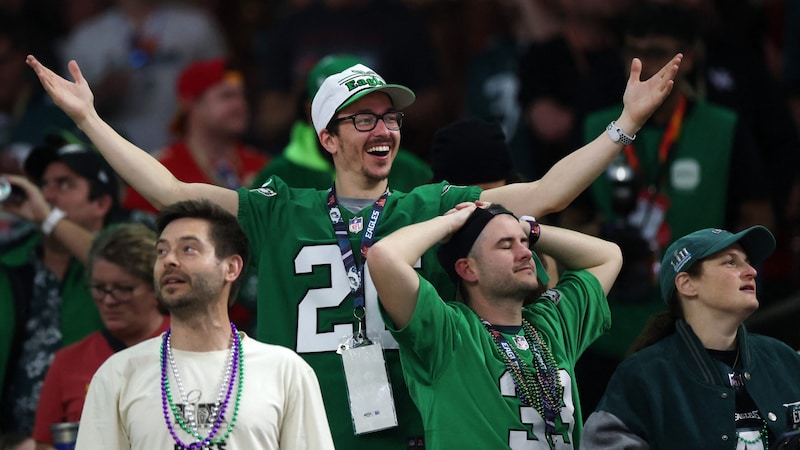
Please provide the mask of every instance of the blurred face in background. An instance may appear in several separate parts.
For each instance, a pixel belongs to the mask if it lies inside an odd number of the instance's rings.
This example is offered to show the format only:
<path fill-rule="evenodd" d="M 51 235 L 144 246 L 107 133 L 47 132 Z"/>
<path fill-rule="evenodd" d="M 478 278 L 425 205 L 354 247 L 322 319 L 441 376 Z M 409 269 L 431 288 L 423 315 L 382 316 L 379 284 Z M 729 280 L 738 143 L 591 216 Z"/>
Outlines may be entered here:
<path fill-rule="evenodd" d="M 160 326 L 162 317 L 159 311 L 154 288 L 152 284 L 129 273 L 122 267 L 105 259 L 97 258 L 93 263 L 90 285 L 91 293 L 105 327 L 112 335 L 129 345 L 145 339 L 153 333 L 154 328 Z"/>
<path fill-rule="evenodd" d="M 245 97 L 244 86 L 240 78 L 229 78 L 213 86 L 207 90 L 195 100 L 192 109 L 192 126 L 198 126 L 208 129 L 214 130 L 219 134 L 234 136 L 241 136 L 246 130 L 249 124 L 249 108 Z"/>

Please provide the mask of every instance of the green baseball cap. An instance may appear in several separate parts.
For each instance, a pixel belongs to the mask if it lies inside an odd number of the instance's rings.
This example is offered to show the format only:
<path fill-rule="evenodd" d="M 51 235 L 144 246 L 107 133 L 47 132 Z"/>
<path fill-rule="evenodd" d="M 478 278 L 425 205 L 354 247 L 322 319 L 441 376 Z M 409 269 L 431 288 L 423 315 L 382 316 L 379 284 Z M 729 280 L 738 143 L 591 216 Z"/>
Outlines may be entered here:
<path fill-rule="evenodd" d="M 307 78 L 307 96 L 309 100 L 313 99 L 322 84 L 326 78 L 334 74 L 339 73 L 350 67 L 363 63 L 360 59 L 353 55 L 347 54 L 336 54 L 326 56 L 319 60 L 309 72 Z"/>
<path fill-rule="evenodd" d="M 776 246 L 775 238 L 769 230 L 765 227 L 758 225 L 734 234 L 723 229 L 708 228 L 696 231 L 680 238 L 669 246 L 662 259 L 659 276 L 662 299 L 666 304 L 675 292 L 675 278 L 679 273 L 687 271 L 695 262 L 723 250 L 737 242 L 741 245 L 748 257 L 751 264 L 759 264 L 772 254 Z"/>

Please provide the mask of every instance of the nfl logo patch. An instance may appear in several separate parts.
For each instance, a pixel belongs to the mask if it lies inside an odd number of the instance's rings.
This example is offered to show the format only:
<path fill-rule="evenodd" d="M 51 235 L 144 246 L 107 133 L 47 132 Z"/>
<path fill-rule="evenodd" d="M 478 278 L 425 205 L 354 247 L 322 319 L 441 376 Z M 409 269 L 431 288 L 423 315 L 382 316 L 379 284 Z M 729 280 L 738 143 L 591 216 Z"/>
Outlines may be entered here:
<path fill-rule="evenodd" d="M 363 219 L 360 217 L 353 217 L 349 222 L 349 231 L 352 233 L 359 233 L 363 228 Z"/>

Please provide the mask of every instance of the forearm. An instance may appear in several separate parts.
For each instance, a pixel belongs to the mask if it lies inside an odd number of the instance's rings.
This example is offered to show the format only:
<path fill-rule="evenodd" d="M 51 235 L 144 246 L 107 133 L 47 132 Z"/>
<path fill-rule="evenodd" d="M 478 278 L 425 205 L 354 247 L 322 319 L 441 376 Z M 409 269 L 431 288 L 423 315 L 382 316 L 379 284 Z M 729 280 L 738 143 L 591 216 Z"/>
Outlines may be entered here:
<path fill-rule="evenodd" d="M 69 251 L 72 256 L 85 265 L 88 260 L 88 255 L 92 245 L 95 235 L 94 233 L 82 227 L 69 219 L 66 218 L 59 221 L 53 229 L 51 236 L 57 240 Z"/>
<path fill-rule="evenodd" d="M 439 216 L 432 219 L 403 227 L 380 240 L 374 246 L 391 255 L 399 263 L 411 266 L 429 249 L 446 237 L 451 231 L 450 221 L 447 216 Z M 369 259 L 372 259 L 372 248 L 369 254 Z"/>
<path fill-rule="evenodd" d="M 618 274 L 622 264 L 622 253 L 616 244 L 595 237 L 569 230 L 545 225 L 541 225 L 541 236 L 535 245 L 535 249 L 550 255 L 566 268 L 572 270 L 587 270 L 598 278 L 606 293 L 609 291 Z"/>
<path fill-rule="evenodd" d="M 125 139 L 94 112 L 76 123 L 86 134 L 117 173 L 132 187 L 151 203 L 157 210 L 178 201 L 204 198 L 213 201 L 235 215 L 238 211 L 238 197 L 235 191 L 214 185 L 202 183 L 185 183 L 179 180 L 154 157 Z"/>
<path fill-rule="evenodd" d="M 125 139 L 112 128 L 94 112 L 75 124 L 85 133 L 116 172 L 130 185 L 139 192 L 158 209 L 164 206 L 185 198 L 181 196 L 182 192 L 181 183 L 154 157 Z"/>
<path fill-rule="evenodd" d="M 594 140 L 560 160 L 539 180 L 533 182 L 513 184 L 485 191 L 481 195 L 481 200 L 499 203 L 518 215 L 530 215 L 536 217 L 541 217 L 551 213 L 562 211 L 602 173 L 622 148 L 621 144 L 613 142 L 605 132 Z"/>
<path fill-rule="evenodd" d="M 414 263 L 430 248 L 446 236 L 451 228 L 449 216 L 440 216 L 433 219 L 401 228 L 373 245 L 368 254 L 367 264 L 382 306 L 398 329 L 406 326 L 410 320 L 416 307 L 416 301 L 419 290 L 419 279 L 413 267 Z"/>

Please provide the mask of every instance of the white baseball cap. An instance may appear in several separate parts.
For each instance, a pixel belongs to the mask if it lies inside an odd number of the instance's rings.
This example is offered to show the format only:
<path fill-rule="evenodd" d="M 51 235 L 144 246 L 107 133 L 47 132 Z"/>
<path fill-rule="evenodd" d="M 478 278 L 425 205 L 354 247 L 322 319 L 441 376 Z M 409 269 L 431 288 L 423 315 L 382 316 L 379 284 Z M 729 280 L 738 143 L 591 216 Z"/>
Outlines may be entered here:
<path fill-rule="evenodd" d="M 320 87 L 313 99 L 311 109 L 312 121 L 318 136 L 328 124 L 338 111 L 366 95 L 373 92 L 384 92 L 391 98 L 394 108 L 400 110 L 412 104 L 416 98 L 412 90 L 404 86 L 395 84 L 387 84 L 381 76 L 363 64 L 356 64 L 340 72 L 327 77 Z"/>

